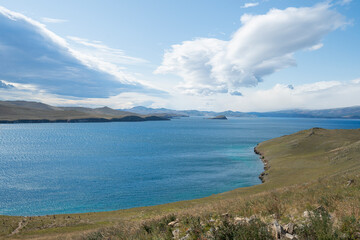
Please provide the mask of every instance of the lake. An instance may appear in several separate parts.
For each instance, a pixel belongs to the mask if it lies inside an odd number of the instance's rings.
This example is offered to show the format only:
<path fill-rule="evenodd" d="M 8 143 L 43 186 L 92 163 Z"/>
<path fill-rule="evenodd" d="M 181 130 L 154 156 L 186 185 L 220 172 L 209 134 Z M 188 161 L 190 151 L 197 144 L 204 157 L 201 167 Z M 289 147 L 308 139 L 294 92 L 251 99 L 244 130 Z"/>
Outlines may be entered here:
<path fill-rule="evenodd" d="M 8 124 L 0 126 L 0 215 L 38 215 L 105 211 L 160 204 L 204 197 L 242 187 L 260 184 L 258 176 L 263 170 L 263 165 L 258 156 L 254 154 L 253 149 L 258 142 L 313 127 L 334 128 L 360 128 L 360 120 L 277 118 L 229 118 L 229 120 L 210 120 L 197 117 L 192 117 L 165 121 L 139 122 L 83 123 Z"/>

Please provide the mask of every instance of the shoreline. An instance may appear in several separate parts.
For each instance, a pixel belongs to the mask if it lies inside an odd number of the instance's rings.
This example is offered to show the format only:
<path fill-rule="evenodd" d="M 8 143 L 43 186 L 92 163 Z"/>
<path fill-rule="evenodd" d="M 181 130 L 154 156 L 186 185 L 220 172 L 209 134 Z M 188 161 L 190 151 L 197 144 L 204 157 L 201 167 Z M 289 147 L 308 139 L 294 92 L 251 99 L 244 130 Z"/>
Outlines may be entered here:
<path fill-rule="evenodd" d="M 0 124 L 11 124 L 30 123 L 78 123 L 99 122 L 134 122 L 155 121 L 168 121 L 171 119 L 170 118 L 155 116 L 139 117 L 141 116 L 124 116 L 126 117 L 116 118 L 89 118 L 67 119 L 53 119 L 55 120 L 47 119 L 29 119 L 7 120 L 0 120 Z"/>
<path fill-rule="evenodd" d="M 67 236 L 77 237 L 76 239 L 96 233 L 112 236 L 114 227 L 120 232 L 124 230 L 124 236 L 138 236 L 137 233 L 143 233 L 147 236 L 157 233 L 144 232 L 143 226 L 144 222 L 150 226 L 170 226 L 166 228 L 178 231 L 184 235 L 189 228 L 193 226 L 187 222 L 189 214 L 191 219 L 200 217 L 203 222 L 211 218 L 209 223 L 213 224 L 219 220 L 234 219 L 250 219 L 254 216 L 260 216 L 260 220 L 269 226 L 276 220 L 278 225 L 285 227 L 291 222 L 300 226 L 302 221 L 307 217 L 303 214 L 321 209 L 330 210 L 325 206 L 319 207 L 319 202 L 315 199 L 320 199 L 324 197 L 336 206 L 347 206 L 348 198 L 338 199 L 331 196 L 338 196 L 339 192 L 344 195 L 350 194 L 356 198 L 360 193 L 355 191 L 359 181 L 360 162 L 351 159 L 358 160 L 360 141 L 360 129 L 335 129 L 331 130 L 312 128 L 262 142 L 254 147 L 254 153 L 258 154 L 264 165 L 264 172 L 258 177 L 266 183 L 253 186 L 237 188 L 231 191 L 212 195 L 207 197 L 145 207 L 139 207 L 121 210 L 75 214 L 61 214 L 27 217 L 1 215 L 0 219 L 5 223 L 2 235 L 12 239 L 16 237 L 34 239 L 42 238 L 47 239 L 56 239 Z M 340 216 L 350 209 L 345 210 L 341 207 L 328 212 L 334 216 Z M 29 222 L 25 228 L 13 235 L 8 235 L 19 227 L 21 220 L 24 224 Z M 127 224 L 135 227 L 135 232 L 126 231 Z M 169 225 L 173 221 L 178 221 L 183 227 Z M 329 157 L 336 157 L 337 162 L 328 162 Z M 271 175 L 268 176 L 269 160 L 271 160 Z M 296 148 L 289 147 L 289 143 L 296 144 Z M 354 199 L 351 205 L 356 204 Z M 121 229 L 117 226 L 126 226 Z M 8 228 L 12 232 L 6 232 Z M 291 216 L 291 220 L 286 216 Z M 246 210 L 250 207 L 250 211 Z"/>
<path fill-rule="evenodd" d="M 268 176 L 268 172 L 266 171 L 270 168 L 269 163 L 269 161 L 265 158 L 264 154 L 259 151 L 258 148 L 258 147 L 260 143 L 258 144 L 254 147 L 254 153 L 258 155 L 259 155 L 260 160 L 262 161 L 264 166 L 264 171 L 257 177 L 263 182 L 261 183 L 265 183 L 266 180 L 265 177 Z"/>
<path fill-rule="evenodd" d="M 196 201 L 214 196 L 223 194 L 241 189 L 243 189 L 260 185 L 264 183 L 265 183 L 265 181 L 264 177 L 268 175 L 266 171 L 267 170 L 269 169 L 268 162 L 265 158 L 260 151 L 257 150 L 257 145 L 258 147 L 260 143 L 259 143 L 254 147 L 254 151 L 258 156 L 259 154 L 260 158 L 264 165 L 264 170 L 258 177 L 262 182 L 262 183 L 244 187 L 241 187 L 222 192 L 199 198 L 196 198 L 171 202 L 146 206 L 133 207 L 120 209 L 104 211 L 92 211 L 86 212 L 64 213 L 55 214 L 33 215 L 4 215 L 0 214 L 0 216 L 13 217 L 38 217 L 51 216 L 66 215 L 91 214 L 96 213 L 94 214 L 101 213 L 107 213 L 120 211 L 124 211 L 143 208 L 154 207 L 159 207 L 159 206 L 171 204 L 184 202 L 191 201 Z M 172 119 L 168 119 L 166 120 L 170 120 Z"/>

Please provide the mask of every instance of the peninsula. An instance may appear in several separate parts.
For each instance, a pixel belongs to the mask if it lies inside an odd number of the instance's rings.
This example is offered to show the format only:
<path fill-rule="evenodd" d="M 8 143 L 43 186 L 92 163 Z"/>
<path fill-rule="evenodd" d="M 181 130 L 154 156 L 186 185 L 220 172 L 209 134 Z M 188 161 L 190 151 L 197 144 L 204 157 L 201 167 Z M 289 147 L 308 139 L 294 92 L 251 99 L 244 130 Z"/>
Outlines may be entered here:
<path fill-rule="evenodd" d="M 13 216 L 0 216 L 0 237 L 7 239 L 62 239 L 66 238 L 77 239 L 281 239 L 357 239 L 360 235 L 360 224 L 358 220 L 360 216 L 359 202 L 360 196 L 360 129 L 344 130 L 330 130 L 318 128 L 314 128 L 266 141 L 257 145 L 255 149 L 265 164 L 265 171 L 262 175 L 263 183 L 255 186 L 237 189 L 205 198 L 178 202 L 161 205 L 108 212 L 21 217 Z"/>
<path fill-rule="evenodd" d="M 37 102 L 19 101 L 0 101 L 0 123 L 35 123 L 66 122 L 70 123 L 81 122 L 124 122 L 147 121 L 168 120 L 172 117 L 177 116 L 176 114 L 157 114 L 145 115 L 112 109 L 108 107 L 96 108 L 74 107 L 56 107 Z"/>

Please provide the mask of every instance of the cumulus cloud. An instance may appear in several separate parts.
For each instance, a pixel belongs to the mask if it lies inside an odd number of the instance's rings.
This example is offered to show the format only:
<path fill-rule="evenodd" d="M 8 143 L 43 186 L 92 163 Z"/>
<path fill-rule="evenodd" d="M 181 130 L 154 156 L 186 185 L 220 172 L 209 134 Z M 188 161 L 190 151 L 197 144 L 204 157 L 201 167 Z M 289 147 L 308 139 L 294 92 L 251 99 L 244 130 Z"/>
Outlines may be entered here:
<path fill-rule="evenodd" d="M 13 12 L 5 8 L 0 6 L 0 30 L 2 34 L 0 36 L 0 79 L 3 79 L 13 84 L 30 84 L 49 93 L 77 97 L 104 97 L 113 96 L 126 91 L 152 92 L 149 88 L 145 87 L 131 74 L 124 72 L 115 64 L 108 63 L 93 56 L 88 55 L 72 48 L 67 41 L 47 29 L 44 25 L 25 16 L 19 13 Z"/>
<path fill-rule="evenodd" d="M 162 64 L 156 69 L 155 73 L 160 74 L 172 73 L 181 77 L 183 81 L 178 87 L 186 93 L 191 94 L 207 95 L 217 93 L 236 92 L 242 87 L 252 87 L 263 81 L 263 77 L 281 69 L 297 65 L 293 55 L 296 51 L 310 49 L 315 50 L 322 47 L 321 41 L 326 34 L 339 28 L 346 24 L 345 18 L 340 14 L 331 8 L 330 4 L 320 4 L 312 7 L 294 8 L 288 8 L 284 10 L 274 9 L 263 15 L 250 15 L 246 14 L 241 17 L 242 26 L 235 32 L 229 41 L 225 41 L 213 38 L 201 38 L 190 41 L 185 41 L 180 44 L 173 45 L 170 50 L 165 52 Z"/>
<path fill-rule="evenodd" d="M 260 4 L 257 2 L 253 3 L 246 3 L 240 8 L 248 8 L 257 6 Z"/>

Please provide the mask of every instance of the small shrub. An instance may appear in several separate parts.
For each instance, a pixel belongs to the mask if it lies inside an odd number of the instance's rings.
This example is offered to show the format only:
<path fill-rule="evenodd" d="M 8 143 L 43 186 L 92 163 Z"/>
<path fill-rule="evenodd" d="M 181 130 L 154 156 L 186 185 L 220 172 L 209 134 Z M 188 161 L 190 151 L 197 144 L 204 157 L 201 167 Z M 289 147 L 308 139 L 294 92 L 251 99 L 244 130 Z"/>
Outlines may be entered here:
<path fill-rule="evenodd" d="M 146 222 L 142 224 L 142 228 L 145 232 L 145 235 L 153 235 L 162 236 L 158 238 L 161 238 L 163 237 L 165 239 L 172 238 L 172 236 L 171 227 L 169 226 L 168 225 L 169 222 L 176 220 L 176 216 L 172 214 L 164 217 L 159 220 L 154 220 Z"/>
<path fill-rule="evenodd" d="M 215 230 L 213 235 L 215 240 L 230 240 L 234 239 L 241 240 L 246 240 L 250 239 L 255 240 L 263 240 L 272 239 L 271 233 L 269 231 L 265 223 L 264 223 L 257 219 L 256 219 L 247 224 L 236 224 L 238 225 L 233 224 L 227 220 L 226 219 L 220 227 L 216 230 Z"/>
<path fill-rule="evenodd" d="M 101 232 L 94 232 L 92 233 L 91 233 L 84 238 L 87 240 L 102 240 L 104 237 Z"/>
<path fill-rule="evenodd" d="M 348 239 L 357 239 L 358 235 L 357 235 L 360 231 L 360 224 L 359 220 L 356 219 L 355 216 L 347 216 L 342 219 L 342 223 L 340 227 L 340 231 L 345 234 L 347 240 Z"/>
<path fill-rule="evenodd" d="M 315 211 L 310 214 L 309 218 L 309 222 L 300 228 L 298 232 L 302 239 L 313 240 L 332 240 L 339 239 L 338 233 L 334 228 L 329 214 L 326 210 L 320 209 Z"/>
<path fill-rule="evenodd" d="M 267 202 L 265 203 L 265 207 L 268 215 L 274 215 L 276 219 L 280 219 L 280 217 L 284 214 L 285 210 L 285 209 L 281 201 L 277 196 L 275 193 L 272 193 L 269 198 Z"/>

